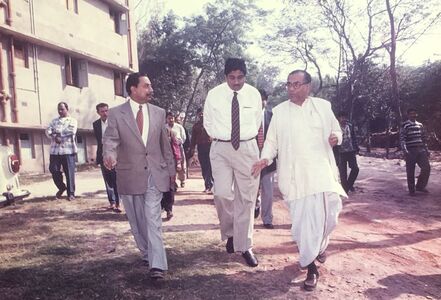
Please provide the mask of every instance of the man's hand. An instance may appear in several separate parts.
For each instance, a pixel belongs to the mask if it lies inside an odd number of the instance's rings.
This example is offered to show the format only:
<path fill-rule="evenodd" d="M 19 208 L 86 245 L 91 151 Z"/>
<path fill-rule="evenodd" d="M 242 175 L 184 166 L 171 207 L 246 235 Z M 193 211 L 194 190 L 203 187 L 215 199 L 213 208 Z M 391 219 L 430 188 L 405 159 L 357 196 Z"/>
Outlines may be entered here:
<path fill-rule="evenodd" d="M 57 144 L 61 144 L 62 140 L 60 136 L 56 135 L 54 138 L 54 139 Z"/>
<path fill-rule="evenodd" d="M 111 157 L 104 157 L 103 161 L 104 165 L 108 170 L 112 170 L 115 166 L 116 165 L 116 161 Z"/>
<path fill-rule="evenodd" d="M 337 145 L 338 141 L 338 137 L 335 134 L 331 133 L 328 139 L 328 141 L 331 147 L 335 147 L 333 146 Z"/>
<path fill-rule="evenodd" d="M 259 161 L 258 161 L 253 165 L 251 170 L 252 174 L 254 177 L 258 177 L 261 171 L 267 166 L 268 166 L 268 161 L 267 159 L 263 159 Z"/>
<path fill-rule="evenodd" d="M 176 181 L 176 175 L 172 176 L 170 176 L 170 182 L 171 186 L 175 186 L 174 185 Z"/>

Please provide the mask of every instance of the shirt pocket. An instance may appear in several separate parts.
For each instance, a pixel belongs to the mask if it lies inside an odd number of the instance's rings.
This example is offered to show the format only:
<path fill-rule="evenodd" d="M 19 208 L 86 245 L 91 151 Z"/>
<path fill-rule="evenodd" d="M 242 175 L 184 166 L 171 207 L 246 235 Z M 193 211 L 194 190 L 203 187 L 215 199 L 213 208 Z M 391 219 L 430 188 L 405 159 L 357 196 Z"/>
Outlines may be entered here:
<path fill-rule="evenodd" d="M 255 110 L 250 106 L 243 106 L 241 107 L 240 116 L 240 120 L 242 124 L 252 124 L 256 122 L 255 119 Z"/>

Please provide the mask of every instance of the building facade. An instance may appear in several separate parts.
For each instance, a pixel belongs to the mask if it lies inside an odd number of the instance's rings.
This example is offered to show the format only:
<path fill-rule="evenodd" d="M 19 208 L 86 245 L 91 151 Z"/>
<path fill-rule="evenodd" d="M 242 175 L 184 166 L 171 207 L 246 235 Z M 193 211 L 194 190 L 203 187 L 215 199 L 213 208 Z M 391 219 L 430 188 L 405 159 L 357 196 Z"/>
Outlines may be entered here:
<path fill-rule="evenodd" d="M 48 172 L 50 140 L 46 137 L 44 131 L 51 120 L 58 116 L 57 103 L 63 101 L 68 102 L 70 115 L 78 120 L 78 132 L 77 137 L 78 149 L 77 164 L 93 163 L 95 159 L 96 141 L 93 135 L 92 122 L 98 118 L 94 105 L 104 101 L 111 107 L 122 103 L 125 98 L 124 79 L 127 73 L 134 72 L 138 68 L 135 25 L 131 18 L 132 0 L 0 0 L 0 142 L 4 145 L 9 145 L 19 157 L 21 164 L 21 172 L 30 173 L 39 173 Z"/>

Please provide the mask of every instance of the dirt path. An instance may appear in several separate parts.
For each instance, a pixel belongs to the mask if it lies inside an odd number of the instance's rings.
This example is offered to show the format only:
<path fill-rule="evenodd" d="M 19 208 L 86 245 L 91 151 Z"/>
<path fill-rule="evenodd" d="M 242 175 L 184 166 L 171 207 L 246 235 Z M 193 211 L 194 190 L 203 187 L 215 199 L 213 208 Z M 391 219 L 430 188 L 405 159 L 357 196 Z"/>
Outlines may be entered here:
<path fill-rule="evenodd" d="M 430 181 L 430 194 L 411 198 L 406 194 L 404 168 L 398 161 L 361 157 L 360 162 L 360 174 L 355 191 L 344 203 L 344 209 L 328 250 L 328 260 L 320 269 L 321 276 L 317 290 L 311 293 L 303 291 L 301 287 L 305 274 L 297 265 L 297 251 L 290 237 L 290 220 L 283 201 L 279 199 L 274 204 L 275 230 L 263 229 L 260 219 L 255 224 L 255 251 L 260 261 L 259 267 L 251 269 L 245 266 L 240 254 L 228 255 L 220 238 L 216 213 L 211 197 L 202 193 L 203 186 L 199 175 L 194 169 L 184 189 L 180 189 L 176 199 L 173 219 L 163 224 L 170 270 L 164 282 L 152 282 L 147 275 L 148 269 L 141 262 L 124 214 L 115 214 L 106 210 L 106 198 L 99 170 L 80 172 L 77 181 L 79 199 L 72 203 L 46 196 L 56 193 L 53 184 L 47 180 L 25 186 L 31 190 L 33 198 L 20 202 L 14 207 L 0 208 L 0 299 L 441 299 L 441 165 L 434 165 Z"/>

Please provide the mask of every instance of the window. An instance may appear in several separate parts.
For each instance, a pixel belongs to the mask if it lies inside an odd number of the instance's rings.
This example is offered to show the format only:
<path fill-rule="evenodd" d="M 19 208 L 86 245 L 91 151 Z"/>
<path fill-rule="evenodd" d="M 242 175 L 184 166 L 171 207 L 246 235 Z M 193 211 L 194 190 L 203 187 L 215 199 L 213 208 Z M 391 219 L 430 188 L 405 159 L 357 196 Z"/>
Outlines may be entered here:
<path fill-rule="evenodd" d="M 115 95 L 122 96 L 124 96 L 124 82 L 125 74 L 121 72 L 115 71 L 114 72 L 114 89 Z"/>
<path fill-rule="evenodd" d="M 29 68 L 29 64 L 28 45 L 25 43 L 20 41 L 14 40 L 13 45 L 14 43 L 14 58 L 15 56 L 17 66 L 23 67 L 25 68 Z"/>
<path fill-rule="evenodd" d="M 65 57 L 65 70 L 66 84 L 78 87 L 88 87 L 88 66 L 87 61 L 77 59 L 67 55 Z"/>
<path fill-rule="evenodd" d="M 78 14 L 78 0 L 65 0 L 66 2 L 66 8 L 71 11 L 76 12 L 74 13 Z"/>
<path fill-rule="evenodd" d="M 65 66 L 66 84 L 75 86 L 79 87 L 79 80 L 78 71 L 79 67 L 78 65 L 78 61 L 69 56 L 65 56 Z"/>
<path fill-rule="evenodd" d="M 33 140 L 31 135 L 27 133 L 20 133 L 19 135 L 20 145 L 21 155 L 21 159 L 34 159 L 36 158 L 35 153 Z"/>
<path fill-rule="evenodd" d="M 121 34 L 121 25 L 120 27 L 121 14 L 115 10 L 109 9 L 109 14 L 110 18 L 113 22 L 114 26 L 114 28 L 113 28 L 116 33 Z"/>

